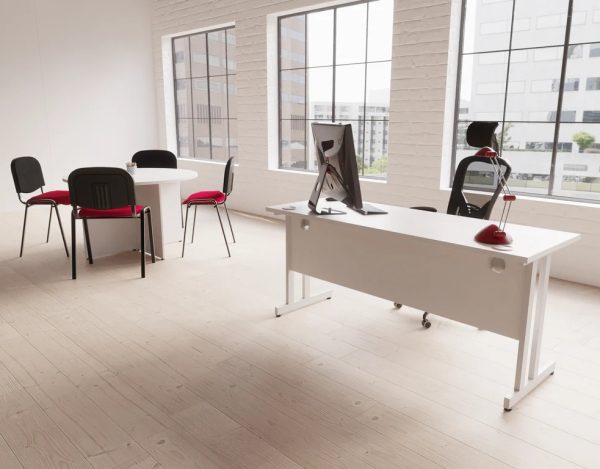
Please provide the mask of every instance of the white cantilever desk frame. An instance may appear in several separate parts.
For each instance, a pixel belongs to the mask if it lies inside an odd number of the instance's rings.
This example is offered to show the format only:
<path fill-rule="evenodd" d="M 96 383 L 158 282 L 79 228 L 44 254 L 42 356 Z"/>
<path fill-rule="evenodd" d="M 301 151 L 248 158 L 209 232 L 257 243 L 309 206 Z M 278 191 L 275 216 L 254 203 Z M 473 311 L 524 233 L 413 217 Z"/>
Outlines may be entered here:
<path fill-rule="evenodd" d="M 310 212 L 306 201 L 267 207 L 271 213 L 286 216 L 286 304 L 275 308 L 277 316 L 331 298 L 331 291 L 314 295 L 310 294 L 310 276 L 347 287 L 516 339 L 519 343 L 513 396 L 504 399 L 504 409 L 509 410 L 538 385 L 554 372 L 555 362 L 541 368 L 539 363 L 551 254 L 580 239 L 579 234 L 508 224 L 507 231 L 515 238 L 511 247 L 493 247 L 476 243 L 474 236 L 488 221 L 408 209 L 400 207 L 380 205 L 389 214 L 363 216 L 335 202 L 327 205 L 348 212 L 343 215 L 315 215 Z M 302 296 L 297 301 L 294 294 L 294 273 L 302 273 Z"/>

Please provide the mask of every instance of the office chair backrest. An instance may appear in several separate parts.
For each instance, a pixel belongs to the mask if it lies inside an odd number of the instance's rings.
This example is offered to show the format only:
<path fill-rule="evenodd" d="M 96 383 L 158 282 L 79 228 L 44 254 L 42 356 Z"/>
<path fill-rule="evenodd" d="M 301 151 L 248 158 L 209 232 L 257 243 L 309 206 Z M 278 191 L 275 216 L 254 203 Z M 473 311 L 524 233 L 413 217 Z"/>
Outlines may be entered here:
<path fill-rule="evenodd" d="M 100 167 L 89 167 L 74 170 L 69 176 L 68 181 L 71 203 L 74 209 L 77 207 L 104 210 L 131 206 L 134 215 L 136 204 L 134 182 L 130 174 L 125 170 L 120 168 Z"/>
<path fill-rule="evenodd" d="M 11 171 L 15 187 L 17 193 L 30 193 L 43 187 L 45 183 L 40 163 L 36 158 L 29 156 L 15 158 L 11 162 Z"/>
<path fill-rule="evenodd" d="M 489 219 L 495 203 L 501 191 L 511 172 L 510 164 L 500 157 L 496 158 L 502 170 L 503 178 L 498 177 L 490 159 L 485 156 L 474 155 L 461 160 L 455 172 L 447 213 L 455 215 L 484 219 Z M 466 133 L 466 141 L 468 145 L 478 148 L 491 148 L 498 153 L 498 145 L 495 132 L 499 122 L 487 121 L 475 121 L 470 124 Z M 473 190 L 492 191 L 492 195 L 485 204 L 479 206 L 468 202 L 464 192 L 465 186 Z"/>
<path fill-rule="evenodd" d="M 490 158 L 483 156 L 470 156 L 461 160 L 455 172 L 451 194 L 447 212 L 449 214 L 484 219 L 489 219 L 495 203 L 504 185 L 504 183 L 509 177 L 511 172 L 511 168 L 508 162 L 501 158 L 497 158 L 505 178 L 500 179 L 497 175 Z M 463 191 L 466 185 L 471 190 L 493 190 L 492 194 L 486 203 L 480 206 L 470 203 L 467 199 Z"/>
<path fill-rule="evenodd" d="M 230 157 L 226 164 L 224 176 L 223 187 L 223 191 L 226 195 L 230 195 L 233 189 L 234 175 L 234 171 L 235 165 L 233 164 L 234 160 L 234 157 Z"/>
<path fill-rule="evenodd" d="M 136 163 L 137 167 L 142 168 L 164 168 L 177 169 L 177 158 L 172 152 L 165 150 L 143 150 L 135 153 L 132 158 L 132 162 Z"/>

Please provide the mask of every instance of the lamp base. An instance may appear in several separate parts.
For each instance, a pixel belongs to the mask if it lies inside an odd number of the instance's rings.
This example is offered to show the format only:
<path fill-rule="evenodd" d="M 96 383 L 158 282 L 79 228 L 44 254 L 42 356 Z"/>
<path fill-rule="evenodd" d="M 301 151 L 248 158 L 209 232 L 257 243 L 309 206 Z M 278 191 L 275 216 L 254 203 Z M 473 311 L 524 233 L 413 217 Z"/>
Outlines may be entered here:
<path fill-rule="evenodd" d="M 511 235 L 505 232 L 500 230 L 496 224 L 491 224 L 478 232 L 475 236 L 476 241 L 484 244 L 499 245 L 506 245 L 511 244 L 513 240 Z"/>

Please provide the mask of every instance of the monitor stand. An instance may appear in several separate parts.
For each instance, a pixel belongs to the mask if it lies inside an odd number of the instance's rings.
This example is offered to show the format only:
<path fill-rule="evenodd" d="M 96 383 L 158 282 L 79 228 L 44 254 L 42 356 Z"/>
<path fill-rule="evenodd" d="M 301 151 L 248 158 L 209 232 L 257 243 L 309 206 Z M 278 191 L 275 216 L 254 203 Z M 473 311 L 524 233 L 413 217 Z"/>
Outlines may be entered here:
<path fill-rule="evenodd" d="M 311 211 L 316 214 L 321 215 L 336 215 L 345 214 L 346 212 L 341 210 L 330 208 L 332 207 L 323 207 L 320 209 L 318 208 L 318 204 L 321 197 L 321 193 L 322 189 L 328 169 L 329 164 L 325 164 L 320 166 L 318 177 L 309 200 L 308 205 Z M 328 198 L 327 201 L 336 200 Z"/>
<path fill-rule="evenodd" d="M 380 208 L 373 205 L 364 202 L 362 208 L 359 209 L 353 208 L 356 211 L 364 215 L 383 214 L 385 214 L 389 213 Z"/>

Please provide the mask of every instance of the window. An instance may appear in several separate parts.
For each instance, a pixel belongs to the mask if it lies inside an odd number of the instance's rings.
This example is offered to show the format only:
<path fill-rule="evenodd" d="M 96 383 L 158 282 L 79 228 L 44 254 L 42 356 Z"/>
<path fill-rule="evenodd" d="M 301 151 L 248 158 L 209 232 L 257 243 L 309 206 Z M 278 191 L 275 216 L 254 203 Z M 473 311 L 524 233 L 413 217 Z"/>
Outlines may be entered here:
<path fill-rule="evenodd" d="M 586 81 L 586 90 L 590 91 L 595 90 L 600 90 L 600 77 L 588 77 Z"/>
<path fill-rule="evenodd" d="M 233 27 L 172 38 L 173 66 L 175 89 L 176 120 L 178 153 L 178 157 L 223 161 L 237 154 L 236 87 L 235 32 Z"/>
<path fill-rule="evenodd" d="M 358 3 L 280 17 L 278 22 L 279 48 L 279 168 L 316 171 L 316 160 L 310 123 L 320 121 L 351 123 L 360 176 L 384 178 L 387 172 L 393 14 L 393 0 L 368 0 Z"/>
<path fill-rule="evenodd" d="M 583 122 L 592 122 L 596 123 L 600 122 L 600 111 L 584 111 L 583 114 Z"/>
<path fill-rule="evenodd" d="M 600 89 L 600 77 L 594 77 L 597 68 L 596 57 L 600 57 L 600 28 L 593 23 L 595 2 L 584 0 L 508 0 L 489 4 L 484 0 L 463 0 L 463 15 L 459 62 L 452 165 L 452 174 L 461 159 L 474 153 L 465 141 L 465 130 L 472 120 L 490 120 L 499 122 L 497 135 L 503 156 L 510 160 L 513 167 L 510 184 L 515 191 L 545 197 L 561 197 L 580 200 L 600 200 L 600 171 L 595 163 L 600 155 L 600 114 L 595 91 Z M 567 174 L 565 168 L 588 167 L 578 175 Z"/>

